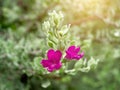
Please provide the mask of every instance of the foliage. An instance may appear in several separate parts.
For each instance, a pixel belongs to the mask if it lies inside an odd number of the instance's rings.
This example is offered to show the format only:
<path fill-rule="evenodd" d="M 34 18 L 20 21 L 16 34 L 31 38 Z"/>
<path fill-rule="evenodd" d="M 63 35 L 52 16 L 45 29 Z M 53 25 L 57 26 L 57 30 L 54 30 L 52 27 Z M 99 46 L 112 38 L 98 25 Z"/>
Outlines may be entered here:
<path fill-rule="evenodd" d="M 120 88 L 119 83 L 120 85 L 120 72 L 119 74 L 120 69 L 119 65 L 120 55 L 120 14 L 119 16 L 120 9 L 119 5 L 120 1 L 118 0 L 110 1 L 112 0 L 63 0 L 65 1 L 59 0 L 1 0 L 0 3 L 0 77 L 1 75 L 0 82 L 0 90 L 47 90 L 52 90 L 56 89 L 61 90 L 97 90 L 95 89 L 102 90 L 117 90 Z M 65 50 L 71 45 L 81 46 L 81 50 L 84 51 L 85 55 L 83 59 L 78 61 L 64 62 L 63 68 L 59 70 L 52 73 L 47 72 L 40 64 L 40 60 L 46 57 L 46 51 L 51 48 L 59 49 L 63 52 L 63 56 L 65 56 Z"/>

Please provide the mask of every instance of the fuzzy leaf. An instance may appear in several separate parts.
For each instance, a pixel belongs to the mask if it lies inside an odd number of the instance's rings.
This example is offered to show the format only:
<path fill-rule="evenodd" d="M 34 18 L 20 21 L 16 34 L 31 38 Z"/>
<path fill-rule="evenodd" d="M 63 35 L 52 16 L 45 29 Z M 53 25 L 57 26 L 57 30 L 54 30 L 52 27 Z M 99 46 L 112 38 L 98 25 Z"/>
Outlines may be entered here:
<path fill-rule="evenodd" d="M 67 34 L 68 30 L 69 32 L 70 25 L 64 25 L 59 32 L 59 33 L 62 37 L 63 35 Z"/>
<path fill-rule="evenodd" d="M 40 62 L 42 59 L 42 57 L 36 57 L 34 60 L 33 65 L 33 69 L 38 73 L 43 73 L 44 71 L 44 69 L 40 63 Z"/>
<path fill-rule="evenodd" d="M 41 86 L 44 88 L 46 88 L 51 85 L 51 82 L 48 80 L 44 81 L 43 81 Z"/>
<path fill-rule="evenodd" d="M 82 67 L 83 65 L 83 60 L 80 60 L 76 62 L 75 65 L 75 69 L 78 69 Z"/>
<path fill-rule="evenodd" d="M 95 60 L 95 59 L 91 57 L 91 59 L 89 60 L 85 60 L 87 59 L 83 60 L 85 61 L 81 60 L 77 62 L 76 61 L 75 68 L 75 69 L 79 71 L 86 72 L 90 71 L 90 69 L 92 69 L 96 68 L 97 64 L 98 64 L 99 60 Z"/>
<path fill-rule="evenodd" d="M 96 68 L 97 65 L 99 61 L 98 58 L 96 61 L 92 56 L 91 58 L 88 62 L 88 66 L 92 68 Z"/>
<path fill-rule="evenodd" d="M 48 41 L 48 46 L 52 48 L 54 47 L 54 44 L 50 41 Z"/>

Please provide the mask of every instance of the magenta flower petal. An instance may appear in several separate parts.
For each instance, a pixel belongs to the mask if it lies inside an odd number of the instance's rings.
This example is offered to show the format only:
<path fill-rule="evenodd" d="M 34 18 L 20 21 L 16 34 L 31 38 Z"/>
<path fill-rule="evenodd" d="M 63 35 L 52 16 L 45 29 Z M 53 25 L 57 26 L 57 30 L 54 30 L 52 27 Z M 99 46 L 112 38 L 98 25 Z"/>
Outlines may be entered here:
<path fill-rule="evenodd" d="M 60 61 L 62 56 L 62 53 L 58 50 L 57 50 L 54 55 L 54 60 L 56 63 Z"/>
<path fill-rule="evenodd" d="M 80 47 L 72 46 L 71 46 L 66 50 L 66 54 L 65 58 L 71 60 L 73 59 L 78 60 L 84 56 L 84 55 L 83 51 L 80 55 L 79 53 L 80 51 Z"/>
<path fill-rule="evenodd" d="M 55 70 L 59 70 L 61 68 L 62 64 L 61 62 L 57 64 L 52 64 L 48 67 L 47 68 L 48 71 L 51 72 Z"/>
<path fill-rule="evenodd" d="M 53 49 L 49 49 L 47 53 L 48 60 L 49 58 L 50 60 L 53 59 L 53 56 L 55 52 Z"/>
<path fill-rule="evenodd" d="M 54 70 L 54 69 L 49 67 L 49 68 L 46 69 L 50 72 L 53 72 Z"/>
<path fill-rule="evenodd" d="M 80 51 L 80 47 L 79 47 L 75 49 L 75 53 L 78 53 Z"/>
<path fill-rule="evenodd" d="M 43 66 L 44 67 L 48 67 L 50 64 L 51 63 L 47 60 L 42 59 L 44 60 L 41 61 L 41 63 Z"/>
<path fill-rule="evenodd" d="M 70 46 L 67 51 L 74 51 L 75 50 L 75 46 Z"/>
<path fill-rule="evenodd" d="M 68 51 L 66 51 L 66 55 L 65 58 L 72 59 L 72 53 Z"/>
<path fill-rule="evenodd" d="M 80 55 L 79 53 L 79 57 L 82 58 L 84 56 L 84 52 L 83 51 Z"/>
<path fill-rule="evenodd" d="M 62 64 L 61 62 L 59 63 L 56 65 L 55 66 L 56 71 L 57 70 L 61 68 Z"/>
<path fill-rule="evenodd" d="M 62 56 L 62 54 L 59 50 L 55 51 L 53 49 L 49 49 L 51 50 L 48 50 L 47 55 L 48 59 L 46 60 L 43 59 L 41 62 L 42 66 L 48 70 L 50 72 L 54 72 L 52 71 L 57 70 L 61 68 L 62 64 L 60 61 Z"/>

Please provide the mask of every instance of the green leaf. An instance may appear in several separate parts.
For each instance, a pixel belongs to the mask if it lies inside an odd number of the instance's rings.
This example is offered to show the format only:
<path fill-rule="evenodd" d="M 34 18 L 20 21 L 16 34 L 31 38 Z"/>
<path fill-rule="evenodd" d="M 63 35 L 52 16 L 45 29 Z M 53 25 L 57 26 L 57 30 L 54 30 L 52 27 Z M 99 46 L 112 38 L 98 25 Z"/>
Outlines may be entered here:
<path fill-rule="evenodd" d="M 62 26 L 61 30 L 59 32 L 60 35 L 62 36 L 68 33 L 69 29 L 70 29 L 70 25 L 66 25 Z"/>
<path fill-rule="evenodd" d="M 91 58 L 88 62 L 88 66 L 92 68 L 96 68 L 97 65 L 99 61 L 98 58 L 96 61 L 92 56 Z"/>
<path fill-rule="evenodd" d="M 52 48 L 54 47 L 54 44 L 50 41 L 48 41 L 48 46 Z"/>
<path fill-rule="evenodd" d="M 42 61 L 42 57 L 38 57 L 34 58 L 33 66 L 32 64 L 34 70 L 38 73 L 42 73 L 45 72 L 45 71 L 41 64 L 40 63 L 41 59 Z"/>
<path fill-rule="evenodd" d="M 66 76 L 61 79 L 63 83 L 64 82 L 70 82 L 71 81 L 71 77 L 70 76 Z"/>
<path fill-rule="evenodd" d="M 82 43 L 82 49 L 86 49 L 90 47 L 91 43 L 91 40 L 84 40 Z"/>
<path fill-rule="evenodd" d="M 51 85 L 51 82 L 48 80 L 44 81 L 43 81 L 41 85 L 43 88 L 46 88 Z"/>
<path fill-rule="evenodd" d="M 85 67 L 78 69 L 82 72 L 89 72 L 90 69 L 92 69 L 88 66 L 86 67 Z"/>
<path fill-rule="evenodd" d="M 89 69 L 93 69 L 96 68 L 97 64 L 98 64 L 99 60 L 95 60 L 95 59 L 91 57 L 90 60 L 85 60 L 87 59 L 83 60 L 85 61 L 81 60 L 77 62 L 76 61 L 75 68 L 75 69 L 82 72 L 87 72 L 91 70 Z"/>
<path fill-rule="evenodd" d="M 59 43 L 58 42 L 58 39 L 54 36 L 50 36 L 49 34 L 48 39 L 48 43 L 50 41 L 54 43 L 55 44 Z"/>
<path fill-rule="evenodd" d="M 83 67 L 83 60 L 80 60 L 76 62 L 74 67 L 76 68 L 74 69 L 78 69 L 82 67 Z"/>

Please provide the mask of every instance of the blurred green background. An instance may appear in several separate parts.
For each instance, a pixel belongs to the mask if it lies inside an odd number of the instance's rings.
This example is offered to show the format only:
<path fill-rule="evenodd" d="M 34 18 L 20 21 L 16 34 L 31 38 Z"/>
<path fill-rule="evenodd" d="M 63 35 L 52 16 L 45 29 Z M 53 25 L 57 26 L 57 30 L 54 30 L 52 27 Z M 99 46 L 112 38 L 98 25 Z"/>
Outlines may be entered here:
<path fill-rule="evenodd" d="M 57 90 L 114 90 L 120 90 L 120 8 L 119 3 L 120 5 L 120 0 L 0 0 L 0 90 Z M 47 77 L 43 78 L 44 76 L 39 77 L 39 76 L 35 74 L 30 62 L 32 62 L 34 58 L 40 55 L 43 56 L 47 48 L 45 41 L 45 36 L 41 26 L 44 20 L 46 20 L 47 15 L 51 10 L 61 11 L 64 15 L 64 24 L 71 24 L 71 34 L 76 36 L 72 38 L 78 37 L 78 42 L 84 40 L 89 44 L 89 48 L 85 50 L 86 56 L 88 58 L 92 56 L 96 58 L 101 59 L 96 69 L 92 70 L 87 73 L 80 72 L 76 75 L 71 77 L 72 76 L 65 76 L 63 79 Z M 46 78 L 51 80 L 51 85 L 45 88 L 41 84 L 45 81 L 44 85 L 50 84 L 46 80 Z"/>

